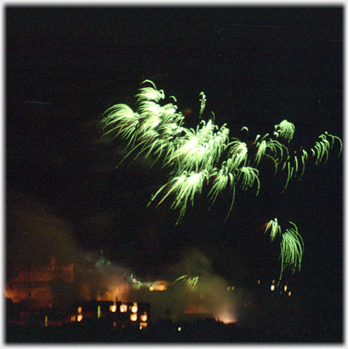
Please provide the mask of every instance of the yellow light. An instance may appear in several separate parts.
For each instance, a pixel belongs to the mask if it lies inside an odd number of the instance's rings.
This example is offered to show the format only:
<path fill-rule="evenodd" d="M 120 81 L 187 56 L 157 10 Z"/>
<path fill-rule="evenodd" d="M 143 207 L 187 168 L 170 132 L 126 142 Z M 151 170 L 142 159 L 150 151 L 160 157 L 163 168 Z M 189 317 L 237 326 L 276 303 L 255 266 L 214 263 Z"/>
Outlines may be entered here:
<path fill-rule="evenodd" d="M 131 312 L 135 313 L 139 310 L 138 309 L 137 303 L 134 303 L 130 310 L 131 310 Z"/>
<path fill-rule="evenodd" d="M 77 311 L 79 314 L 82 313 L 82 308 L 80 305 L 77 310 Z"/>
<path fill-rule="evenodd" d="M 120 307 L 120 312 L 122 312 L 122 313 L 127 311 L 127 305 L 126 304 L 122 304 Z"/>
<path fill-rule="evenodd" d="M 145 322 L 141 322 L 140 325 L 140 329 L 145 328 L 147 327 L 147 323 Z"/>
<path fill-rule="evenodd" d="M 147 317 L 148 318 L 146 313 L 145 313 L 141 315 L 140 316 L 140 320 L 143 321 L 147 321 Z"/>
<path fill-rule="evenodd" d="M 49 326 L 48 325 L 48 317 L 49 316 L 45 315 L 45 327 Z"/>
<path fill-rule="evenodd" d="M 273 279 L 272 282 L 273 285 L 275 283 L 275 279 Z"/>
<path fill-rule="evenodd" d="M 77 314 L 77 321 L 79 322 L 83 319 L 83 315 L 79 314 L 78 316 Z"/>
<path fill-rule="evenodd" d="M 167 281 L 163 280 L 158 280 L 151 284 L 151 286 L 149 288 L 150 291 L 164 291 L 168 289 L 169 283 Z"/>
<path fill-rule="evenodd" d="M 257 283 L 260 284 L 260 280 L 258 280 Z"/>
<path fill-rule="evenodd" d="M 291 296 L 291 291 L 289 291 L 288 296 Z"/>
<path fill-rule="evenodd" d="M 76 321 L 76 317 L 77 316 L 73 315 L 71 317 L 71 322 L 75 322 Z"/>
<path fill-rule="evenodd" d="M 97 312 L 97 318 L 100 318 L 101 316 L 101 309 L 100 305 L 98 305 Z"/>
<path fill-rule="evenodd" d="M 234 286 L 233 287 L 232 285 L 231 290 L 234 290 Z"/>
<path fill-rule="evenodd" d="M 275 285 L 272 284 L 270 289 L 272 290 L 270 291 L 274 291 L 275 289 Z"/>
<path fill-rule="evenodd" d="M 181 327 L 178 327 L 178 331 L 181 331 Z"/>
<path fill-rule="evenodd" d="M 137 319 L 137 314 L 131 314 L 130 317 L 131 322 L 132 321 L 136 321 Z"/>
<path fill-rule="evenodd" d="M 284 290 L 286 293 L 287 289 L 287 285 L 284 286 Z"/>
<path fill-rule="evenodd" d="M 112 312 L 116 312 L 117 307 L 115 303 L 112 305 L 110 305 L 109 310 Z"/>
<path fill-rule="evenodd" d="M 230 290 L 230 287 L 227 287 L 227 290 Z"/>

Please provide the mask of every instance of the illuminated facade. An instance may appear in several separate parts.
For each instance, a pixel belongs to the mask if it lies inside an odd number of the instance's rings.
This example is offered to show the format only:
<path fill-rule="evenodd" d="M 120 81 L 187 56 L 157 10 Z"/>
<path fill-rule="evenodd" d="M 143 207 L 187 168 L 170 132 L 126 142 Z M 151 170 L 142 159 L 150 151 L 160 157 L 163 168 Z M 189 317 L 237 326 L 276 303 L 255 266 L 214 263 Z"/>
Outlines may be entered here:
<path fill-rule="evenodd" d="M 29 300 L 33 307 L 53 307 L 52 282 L 59 281 L 68 284 L 74 283 L 73 282 L 74 267 L 72 263 L 70 266 L 57 265 L 56 260 L 52 255 L 49 266 L 33 266 L 26 270 L 20 271 L 17 276 L 12 279 L 5 287 L 5 297 L 11 299 L 15 304 L 24 300 Z"/>
<path fill-rule="evenodd" d="M 134 302 L 124 302 L 96 301 L 88 301 L 76 303 L 71 307 L 66 320 L 71 323 L 76 322 L 80 322 L 82 323 L 91 320 L 101 319 L 106 320 L 107 323 L 113 327 L 122 328 L 132 326 L 141 330 L 148 327 L 150 319 L 150 303 Z"/>

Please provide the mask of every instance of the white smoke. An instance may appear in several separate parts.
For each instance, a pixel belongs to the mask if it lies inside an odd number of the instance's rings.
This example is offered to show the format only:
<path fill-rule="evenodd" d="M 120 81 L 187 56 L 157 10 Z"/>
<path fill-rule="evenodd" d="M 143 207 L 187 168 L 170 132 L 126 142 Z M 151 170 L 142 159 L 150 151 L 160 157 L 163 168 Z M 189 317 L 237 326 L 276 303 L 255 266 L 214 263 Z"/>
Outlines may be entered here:
<path fill-rule="evenodd" d="M 133 301 L 143 301 L 151 303 L 151 310 L 153 322 L 161 318 L 166 318 L 173 321 L 186 320 L 192 316 L 192 318 L 200 316 L 207 317 L 212 317 L 225 323 L 236 322 L 238 317 L 236 300 L 228 289 L 228 283 L 220 276 L 214 274 L 210 261 L 203 253 L 196 250 L 185 252 L 181 260 L 167 270 L 163 272 L 163 278 L 170 278 L 171 286 L 165 291 L 150 291 L 146 288 L 142 288 L 138 290 L 129 292 Z"/>

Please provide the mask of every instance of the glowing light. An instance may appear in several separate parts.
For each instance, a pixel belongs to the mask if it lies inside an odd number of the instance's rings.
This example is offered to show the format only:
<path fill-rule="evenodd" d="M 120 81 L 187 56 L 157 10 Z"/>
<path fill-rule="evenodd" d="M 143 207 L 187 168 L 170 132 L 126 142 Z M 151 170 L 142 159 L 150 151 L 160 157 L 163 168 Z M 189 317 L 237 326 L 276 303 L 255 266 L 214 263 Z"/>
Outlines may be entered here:
<path fill-rule="evenodd" d="M 145 322 L 145 320 L 146 322 L 148 318 L 146 313 L 145 313 L 141 315 L 140 316 L 140 320 Z"/>
<path fill-rule="evenodd" d="M 281 235 L 281 228 L 278 224 L 277 218 L 273 219 L 275 220 L 270 220 L 266 226 L 264 233 L 265 233 L 270 229 L 271 229 L 270 238 L 271 236 L 271 241 L 273 241 L 277 234 Z"/>
<path fill-rule="evenodd" d="M 181 327 L 178 327 L 178 331 L 181 331 Z"/>
<path fill-rule="evenodd" d="M 77 311 L 79 314 L 82 313 L 82 308 L 80 305 L 77 310 Z"/>
<path fill-rule="evenodd" d="M 163 280 L 159 280 L 152 283 L 152 284 L 149 288 L 150 291 L 164 291 L 168 289 L 169 283 L 168 281 Z"/>
<path fill-rule="evenodd" d="M 82 314 L 78 314 L 80 315 L 77 315 L 77 321 L 79 322 L 83 319 L 83 315 Z"/>
<path fill-rule="evenodd" d="M 127 312 L 127 305 L 126 304 L 122 304 L 120 307 L 120 312 L 123 312 L 121 313 L 126 312 Z"/>
<path fill-rule="evenodd" d="M 259 280 L 257 282 L 259 285 L 261 281 Z"/>
<path fill-rule="evenodd" d="M 237 320 L 230 314 L 224 314 L 220 315 L 216 317 L 215 318 L 216 321 L 219 321 L 225 324 L 235 323 Z"/>
<path fill-rule="evenodd" d="M 130 317 L 131 322 L 132 321 L 136 321 L 137 319 L 137 314 L 131 314 Z"/>
<path fill-rule="evenodd" d="M 288 229 L 282 234 L 281 239 L 282 239 L 281 244 L 281 273 L 279 281 L 282 277 L 283 270 L 287 267 L 292 270 L 293 274 L 297 269 L 301 271 L 301 265 L 304 246 L 303 240 L 301 236 L 298 232 L 297 226 L 292 222 L 288 222 L 294 226 Z"/>
<path fill-rule="evenodd" d="M 286 293 L 287 289 L 287 285 L 284 286 L 284 290 Z"/>
<path fill-rule="evenodd" d="M 291 291 L 289 291 L 288 294 L 288 296 L 291 296 Z"/>
<path fill-rule="evenodd" d="M 145 322 L 141 322 L 140 325 L 140 329 L 146 328 L 147 327 L 147 323 Z"/>
<path fill-rule="evenodd" d="M 101 301 L 106 301 L 111 302 L 110 305 L 114 304 L 116 299 L 121 300 L 121 301 L 127 299 L 130 288 L 131 287 L 129 283 L 124 281 L 124 279 L 119 277 L 121 275 L 115 275 L 115 277 L 107 278 L 104 279 L 105 285 L 106 286 L 105 290 L 98 299 Z M 87 285 L 81 290 L 81 296 L 89 301 L 93 299 L 92 294 L 91 288 Z"/>
<path fill-rule="evenodd" d="M 117 307 L 115 302 L 113 305 L 110 305 L 109 310 L 112 312 L 116 312 Z"/>
<path fill-rule="evenodd" d="M 215 320 L 221 322 L 225 324 L 234 323 L 238 322 L 237 321 L 236 317 L 228 310 L 227 309 L 227 305 L 225 304 L 221 307 L 219 311 L 213 314 Z"/>
<path fill-rule="evenodd" d="M 276 285 L 272 284 L 270 289 L 272 290 L 270 291 L 274 291 L 275 290 L 275 286 Z"/>
<path fill-rule="evenodd" d="M 138 311 L 138 307 L 137 303 L 134 303 L 133 306 L 130 306 L 130 311 L 134 313 L 136 313 Z"/>
<path fill-rule="evenodd" d="M 45 327 L 49 326 L 48 325 L 48 317 L 49 316 L 45 315 Z"/>
<path fill-rule="evenodd" d="M 72 315 L 70 319 L 72 321 L 70 322 L 75 322 L 76 320 L 76 316 L 74 315 Z"/>
<path fill-rule="evenodd" d="M 260 188 L 259 171 L 256 167 L 262 165 L 261 158 L 266 157 L 273 160 L 275 171 L 280 167 L 287 172 L 286 188 L 290 179 L 300 170 L 299 155 L 294 151 L 292 156 L 288 148 L 277 140 L 269 139 L 269 133 L 263 136 L 258 135 L 253 143 L 257 150 L 256 157 L 253 151 L 249 153 L 248 144 L 234 137 L 229 139 L 229 129 L 223 125 L 220 129 L 215 123 L 215 115 L 207 122 L 202 120 L 196 129 L 182 127 L 185 118 L 182 112 L 177 113 L 177 105 L 170 103 L 164 106 L 160 104 L 165 97 L 164 90 L 158 90 L 155 84 L 149 80 L 142 81 L 150 86 L 140 88 L 139 93 L 135 95 L 138 107 L 135 113 L 127 104 L 117 104 L 105 111 L 102 121 L 103 127 L 108 129 L 103 135 L 113 132 L 118 136 L 128 140 L 128 145 L 131 149 L 121 162 L 131 153 L 138 152 L 137 156 L 146 151 L 146 158 L 152 153 L 154 162 L 162 156 L 163 167 L 172 167 L 167 182 L 152 196 L 149 205 L 157 198 L 159 194 L 163 194 L 157 205 L 161 204 L 168 196 L 174 196 L 172 208 L 181 209 L 177 223 L 181 221 L 189 204 L 193 204 L 195 196 L 202 192 L 204 186 L 213 185 L 207 195 L 213 203 L 218 195 L 229 185 L 232 190 L 233 198 L 228 214 L 231 210 L 234 202 L 235 189 L 238 182 L 244 191 L 250 188 L 257 182 L 257 196 Z M 276 236 L 281 238 L 281 268 L 280 281 L 284 268 L 289 267 L 293 272 L 300 270 L 304 248 L 302 237 L 298 234 L 296 225 L 290 222 L 294 227 L 282 233 L 276 219 L 267 223 L 266 231 L 270 230 L 270 236 L 272 241 Z M 328 161 L 329 150 L 333 148 L 334 142 L 339 142 L 340 147 L 339 156 L 342 151 L 342 142 L 339 137 L 331 135 L 326 131 L 319 136 L 320 140 L 310 149 L 316 166 L 323 160 Z M 274 126 L 273 136 L 283 142 L 289 143 L 293 138 L 296 126 L 288 120 L 283 120 L 278 124 Z M 207 99 L 202 91 L 199 95 L 201 106 L 198 117 L 202 118 Z M 301 147 L 302 170 L 300 180 L 303 174 L 305 166 L 305 161 L 309 161 L 308 152 Z M 187 277 L 188 287 L 193 291 L 197 280 Z M 241 131 L 245 129 L 248 134 L 248 128 L 244 126 Z M 152 285 L 150 291 L 157 289 Z M 223 155 L 226 159 L 220 159 Z"/>
<path fill-rule="evenodd" d="M 274 134 L 278 139 L 279 136 L 290 142 L 293 137 L 295 131 L 295 127 L 293 123 L 286 121 L 288 120 L 284 120 L 279 124 L 274 126 L 275 129 Z"/>
<path fill-rule="evenodd" d="M 113 327 L 116 327 L 116 322 L 114 320 L 113 325 Z"/>
<path fill-rule="evenodd" d="M 187 275 L 184 275 L 176 279 L 173 283 L 173 284 L 179 280 L 181 280 L 187 286 L 187 290 L 190 292 L 195 290 L 197 285 L 198 279 L 200 277 L 196 277 L 192 278 Z"/>
<path fill-rule="evenodd" d="M 101 309 L 100 305 L 98 305 L 97 312 L 97 318 L 100 318 L 101 316 Z"/>

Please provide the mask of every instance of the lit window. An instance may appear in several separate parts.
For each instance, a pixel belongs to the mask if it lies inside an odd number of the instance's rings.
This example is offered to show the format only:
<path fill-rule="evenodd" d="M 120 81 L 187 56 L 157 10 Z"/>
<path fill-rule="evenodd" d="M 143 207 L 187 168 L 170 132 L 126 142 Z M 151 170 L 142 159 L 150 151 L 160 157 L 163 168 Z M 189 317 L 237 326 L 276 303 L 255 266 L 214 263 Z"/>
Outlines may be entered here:
<path fill-rule="evenodd" d="M 287 289 L 287 285 L 284 286 L 284 290 L 286 293 Z"/>
<path fill-rule="evenodd" d="M 140 316 L 140 320 L 143 321 L 147 321 L 147 317 L 148 318 L 146 313 L 145 313 L 141 315 Z"/>
<path fill-rule="evenodd" d="M 130 317 L 131 322 L 132 321 L 136 321 L 137 319 L 137 314 L 131 314 Z"/>
<path fill-rule="evenodd" d="M 75 322 L 76 321 L 76 317 L 77 316 L 73 315 L 71 317 L 71 322 Z"/>
<path fill-rule="evenodd" d="M 80 322 L 83 318 L 84 317 L 80 314 L 78 315 L 77 316 L 77 321 Z"/>
<path fill-rule="evenodd" d="M 116 312 L 117 307 L 115 302 L 113 305 L 110 305 L 109 310 L 112 312 Z"/>
<path fill-rule="evenodd" d="M 131 312 L 135 313 L 139 310 L 138 309 L 137 303 L 134 303 L 133 306 L 130 307 Z"/>
<path fill-rule="evenodd" d="M 259 285 L 261 281 L 259 280 L 257 282 Z"/>
<path fill-rule="evenodd" d="M 181 331 L 181 327 L 178 327 L 178 331 Z"/>
<path fill-rule="evenodd" d="M 288 294 L 288 296 L 291 296 L 291 291 L 289 291 Z"/>
<path fill-rule="evenodd" d="M 100 305 L 98 305 L 97 312 L 97 317 L 100 318 L 101 316 L 101 309 Z"/>
<path fill-rule="evenodd" d="M 116 327 L 116 322 L 114 320 L 113 325 L 113 327 Z"/>
<path fill-rule="evenodd" d="M 270 289 L 272 290 L 270 291 L 274 291 L 275 289 L 275 285 L 272 284 Z"/>
<path fill-rule="evenodd" d="M 234 290 L 234 286 L 233 287 L 232 285 L 231 290 Z"/>
<path fill-rule="evenodd" d="M 120 312 L 122 312 L 122 313 L 127 311 L 127 305 L 126 304 L 122 304 L 120 307 Z"/>
<path fill-rule="evenodd" d="M 77 311 L 79 314 L 82 313 L 82 308 L 80 305 L 77 310 Z"/>
<path fill-rule="evenodd" d="M 230 289 L 230 287 L 227 287 L 228 292 Z"/>
<path fill-rule="evenodd" d="M 140 325 L 140 329 L 142 329 L 146 327 L 147 327 L 147 323 L 145 322 L 141 322 Z"/>

